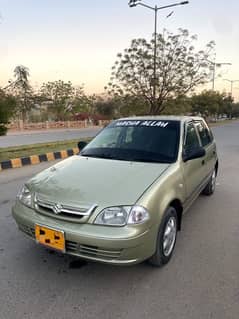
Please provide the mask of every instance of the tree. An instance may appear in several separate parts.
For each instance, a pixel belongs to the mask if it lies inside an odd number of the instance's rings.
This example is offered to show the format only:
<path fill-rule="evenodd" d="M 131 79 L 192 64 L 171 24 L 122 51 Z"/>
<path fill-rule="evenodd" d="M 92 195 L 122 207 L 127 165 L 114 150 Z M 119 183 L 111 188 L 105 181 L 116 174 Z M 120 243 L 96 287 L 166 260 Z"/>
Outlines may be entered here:
<path fill-rule="evenodd" d="M 239 103 L 233 103 L 232 106 L 232 115 L 231 113 L 232 117 L 237 117 L 238 119 L 239 115 Z"/>
<path fill-rule="evenodd" d="M 0 135 L 5 135 L 7 131 L 7 126 L 6 126 L 9 122 L 9 120 L 13 114 L 14 111 L 16 107 L 16 101 L 14 97 L 6 94 L 3 90 L 0 89 Z"/>
<path fill-rule="evenodd" d="M 231 119 L 233 115 L 234 105 L 234 100 L 230 94 L 229 95 L 223 94 L 222 99 L 223 97 L 223 100 L 221 104 L 220 103 L 219 114 L 223 114 L 227 116 L 227 118 Z"/>
<path fill-rule="evenodd" d="M 43 97 L 46 101 L 46 98 L 51 104 L 49 108 L 55 115 L 56 120 L 65 120 L 72 109 L 72 101 L 75 95 L 75 90 L 71 82 L 65 82 L 61 80 L 57 80 L 59 81 L 48 82 L 43 84 L 41 88 L 41 93 Z"/>
<path fill-rule="evenodd" d="M 75 90 L 75 94 L 71 104 L 72 106 L 71 111 L 74 115 L 80 113 L 88 113 L 90 110 L 91 106 L 91 102 L 84 92 L 84 88 L 81 86 L 76 89 Z"/>
<path fill-rule="evenodd" d="M 14 76 L 16 80 L 9 85 L 8 88 L 16 98 L 17 102 L 17 107 L 16 111 L 21 115 L 23 121 L 27 120 L 26 119 L 27 114 L 33 106 L 34 103 L 33 98 L 33 91 L 30 85 L 29 80 L 30 73 L 28 68 L 24 66 L 20 65 L 14 69 Z"/>
<path fill-rule="evenodd" d="M 115 107 L 113 99 L 104 99 L 100 98 L 96 101 L 95 105 L 96 113 L 100 114 L 108 118 L 114 118 L 115 112 Z"/>
<path fill-rule="evenodd" d="M 188 30 L 179 29 L 178 34 L 173 34 L 165 30 L 162 34 L 157 34 L 157 61 L 156 59 L 157 78 L 153 80 L 154 43 L 154 39 L 149 42 L 144 39 L 133 39 L 130 47 L 124 50 L 124 53 L 117 54 L 117 60 L 112 68 L 112 72 L 110 82 L 106 88 L 110 94 L 121 96 L 125 95 L 143 98 L 147 104 L 149 114 L 158 114 L 162 112 L 166 106 L 165 102 L 169 99 L 176 98 L 192 91 L 195 87 L 208 81 L 212 71 L 212 66 L 209 60 L 215 45 L 213 41 L 207 44 L 205 50 L 196 51 L 194 43 L 197 39 L 196 35 L 190 36 Z M 154 83 L 156 84 L 156 99 L 154 99 L 153 91 Z"/>
<path fill-rule="evenodd" d="M 14 76 L 16 79 L 14 83 L 15 88 L 16 87 L 23 88 L 24 90 L 28 90 L 30 88 L 29 81 L 28 79 L 30 75 L 29 70 L 27 67 L 20 65 L 14 69 Z"/>
<path fill-rule="evenodd" d="M 96 94 L 90 94 L 92 95 L 88 95 L 87 98 L 87 106 L 89 114 L 91 114 L 91 115 L 95 113 L 96 111 L 96 103 L 98 98 Z"/>
<path fill-rule="evenodd" d="M 118 97 L 120 96 L 114 98 L 114 101 L 117 112 L 117 116 L 138 116 L 146 114 L 148 111 L 148 105 L 146 101 L 140 96 L 139 96 L 126 95 Z"/>
<path fill-rule="evenodd" d="M 190 114 L 192 111 L 191 98 L 188 97 L 184 95 L 182 96 L 178 96 L 177 98 L 173 99 L 173 98 L 166 101 L 165 104 L 165 108 L 163 111 L 164 114 L 171 115 L 183 115 Z"/>
<path fill-rule="evenodd" d="M 224 93 L 216 92 L 211 90 L 207 91 L 206 90 L 201 92 L 201 93 L 197 95 L 193 95 L 191 99 L 192 111 L 195 114 L 200 114 L 205 117 L 211 115 L 218 116 L 218 114 L 225 114 L 227 106 L 232 103 L 231 98 Z"/>

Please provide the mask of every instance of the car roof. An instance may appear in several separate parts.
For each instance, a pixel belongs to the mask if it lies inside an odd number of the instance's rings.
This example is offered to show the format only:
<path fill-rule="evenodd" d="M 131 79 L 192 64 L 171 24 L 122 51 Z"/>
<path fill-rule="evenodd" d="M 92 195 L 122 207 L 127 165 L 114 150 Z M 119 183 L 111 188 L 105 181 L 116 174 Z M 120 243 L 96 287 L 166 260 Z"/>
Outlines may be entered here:
<path fill-rule="evenodd" d="M 185 122 L 193 120 L 202 120 L 202 118 L 197 116 L 182 116 L 166 115 L 162 115 L 160 116 L 135 116 L 124 118 L 120 118 L 117 120 L 144 120 L 161 121 L 159 120 L 166 121 L 176 121 Z"/>

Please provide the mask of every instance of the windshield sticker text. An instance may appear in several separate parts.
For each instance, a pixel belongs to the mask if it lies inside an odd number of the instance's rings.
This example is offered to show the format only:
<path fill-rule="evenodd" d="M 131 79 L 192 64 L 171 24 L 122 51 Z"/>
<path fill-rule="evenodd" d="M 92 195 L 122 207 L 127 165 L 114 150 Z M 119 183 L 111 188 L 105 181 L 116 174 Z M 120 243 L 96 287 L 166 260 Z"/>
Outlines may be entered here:
<path fill-rule="evenodd" d="M 140 126 L 153 127 L 157 127 L 166 128 L 167 127 L 169 123 L 164 121 L 158 121 L 148 120 L 142 121 L 127 120 L 123 121 L 120 121 L 116 122 L 116 126 Z"/>

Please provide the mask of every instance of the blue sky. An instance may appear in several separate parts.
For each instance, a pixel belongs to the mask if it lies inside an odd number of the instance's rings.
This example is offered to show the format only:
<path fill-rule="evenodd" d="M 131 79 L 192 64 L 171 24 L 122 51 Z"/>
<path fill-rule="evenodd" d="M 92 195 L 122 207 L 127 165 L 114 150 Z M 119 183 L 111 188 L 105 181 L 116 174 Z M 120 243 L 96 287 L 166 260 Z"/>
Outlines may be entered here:
<path fill-rule="evenodd" d="M 153 13 L 141 7 L 129 8 L 126 0 L 103 0 L 99 1 L 65 0 L 0 0 L 0 85 L 5 85 L 12 76 L 14 67 L 20 63 L 30 68 L 32 85 L 40 85 L 43 81 L 62 79 L 71 81 L 76 85 L 84 83 L 87 92 L 101 93 L 109 78 L 111 67 L 115 60 L 116 54 L 128 46 L 132 38 L 141 37 L 149 38 L 153 31 Z M 211 40 L 215 40 L 217 44 L 217 58 L 219 62 L 232 62 L 234 66 L 223 68 L 223 78 L 239 79 L 239 24 L 238 20 L 239 4 L 237 0 L 224 1 L 208 0 L 191 0 L 189 5 L 175 8 L 172 18 L 166 19 L 166 15 L 172 10 L 160 11 L 158 26 L 161 31 L 164 27 L 174 32 L 180 27 L 187 28 L 192 34 L 196 33 L 199 37 L 198 46 L 202 47 Z M 216 88 L 222 90 L 228 90 L 230 84 L 219 79 L 216 83 Z M 163 5 L 175 2 L 167 0 L 145 0 L 145 3 Z M 239 95 L 239 90 L 235 90 L 235 95 Z"/>

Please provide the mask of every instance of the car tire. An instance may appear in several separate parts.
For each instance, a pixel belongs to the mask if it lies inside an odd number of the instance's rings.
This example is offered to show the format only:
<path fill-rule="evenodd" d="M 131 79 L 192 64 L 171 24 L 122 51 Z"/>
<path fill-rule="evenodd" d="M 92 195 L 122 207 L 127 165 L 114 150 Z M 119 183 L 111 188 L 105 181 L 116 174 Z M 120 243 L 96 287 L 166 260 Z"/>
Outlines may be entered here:
<path fill-rule="evenodd" d="M 216 168 L 215 168 L 212 174 L 208 183 L 202 192 L 203 195 L 209 196 L 213 194 L 215 192 L 216 182 L 217 173 Z"/>
<path fill-rule="evenodd" d="M 178 223 L 178 219 L 176 209 L 173 207 L 169 207 L 166 211 L 163 217 L 163 219 L 160 225 L 158 233 L 157 241 L 157 245 L 155 253 L 148 261 L 151 265 L 158 267 L 162 267 L 164 265 L 168 263 L 172 256 L 176 242 L 177 237 Z"/>

